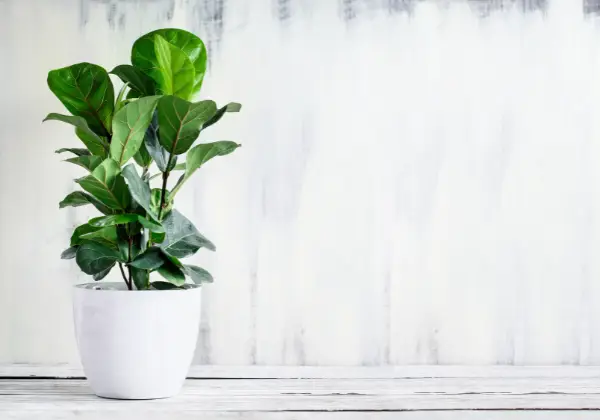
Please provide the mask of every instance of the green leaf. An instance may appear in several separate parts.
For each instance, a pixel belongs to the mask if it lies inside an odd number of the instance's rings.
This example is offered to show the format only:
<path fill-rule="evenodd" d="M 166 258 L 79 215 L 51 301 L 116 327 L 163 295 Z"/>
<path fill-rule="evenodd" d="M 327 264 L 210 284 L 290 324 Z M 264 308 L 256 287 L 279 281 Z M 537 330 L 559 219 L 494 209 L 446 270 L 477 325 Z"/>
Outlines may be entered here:
<path fill-rule="evenodd" d="M 170 154 L 160 145 L 158 132 L 159 128 L 158 119 L 158 112 L 155 111 L 151 122 L 145 134 L 144 140 L 144 144 L 149 154 L 156 163 L 161 172 L 167 172 L 167 165 L 169 161 Z"/>
<path fill-rule="evenodd" d="M 131 88 L 142 94 L 140 96 L 150 96 L 155 94 L 155 85 L 154 81 L 138 68 L 131 65 L 119 65 L 113 69 L 110 73 L 119 77 L 124 83 L 128 83 Z"/>
<path fill-rule="evenodd" d="M 95 281 L 99 281 L 106 277 L 110 272 L 114 266 L 115 265 L 114 263 L 104 270 L 98 273 L 94 274 L 93 273 L 93 278 Z"/>
<path fill-rule="evenodd" d="M 79 148 L 61 148 L 54 151 L 58 154 L 68 152 L 75 154 L 77 156 L 82 156 L 91 155 L 91 154 L 87 149 Z"/>
<path fill-rule="evenodd" d="M 151 287 L 157 290 L 167 290 L 178 289 L 179 287 L 171 283 L 162 281 L 156 281 L 151 283 Z"/>
<path fill-rule="evenodd" d="M 191 148 L 187 154 L 185 172 L 183 176 L 179 180 L 170 195 L 174 196 L 181 187 L 185 181 L 189 179 L 195 171 L 211 159 L 217 156 L 223 156 L 231 153 L 241 145 L 231 141 L 219 141 L 217 142 L 200 144 Z"/>
<path fill-rule="evenodd" d="M 159 35 L 154 35 L 154 50 L 156 58 L 157 66 L 156 70 L 150 73 L 157 83 L 157 91 L 164 95 L 174 95 L 186 99 L 190 99 L 194 86 L 195 71 L 191 62 L 181 50 L 169 43 Z"/>
<path fill-rule="evenodd" d="M 121 88 L 116 99 L 114 111 L 116 113 L 125 106 L 126 102 L 126 99 L 124 99 L 125 92 L 126 92 L 130 84 L 126 83 L 121 87 Z"/>
<path fill-rule="evenodd" d="M 137 290 L 145 290 L 149 289 L 150 285 L 149 280 L 149 273 L 147 270 L 141 269 L 135 267 L 131 267 L 132 278 Z"/>
<path fill-rule="evenodd" d="M 134 89 L 130 89 L 126 97 L 127 100 L 136 99 L 143 96 L 142 93 Z"/>
<path fill-rule="evenodd" d="M 78 207 L 84 205 L 90 204 L 91 203 L 90 199 L 90 195 L 80 191 L 76 191 L 67 195 L 59 204 L 59 208 L 70 207 Z"/>
<path fill-rule="evenodd" d="M 141 269 L 152 270 L 156 269 L 164 264 L 165 258 L 160 248 L 156 247 L 151 247 L 141 254 L 136 257 L 129 265 L 136 267 Z"/>
<path fill-rule="evenodd" d="M 99 156 L 92 156 L 84 155 L 82 156 L 78 156 L 73 158 L 67 159 L 64 161 L 78 165 L 86 169 L 91 172 L 98 166 L 103 162 L 103 158 Z"/>
<path fill-rule="evenodd" d="M 92 226 L 99 227 L 103 227 L 110 226 L 119 225 L 137 222 L 140 216 L 136 214 L 118 214 L 116 215 L 112 215 L 99 217 L 90 219 L 88 223 Z"/>
<path fill-rule="evenodd" d="M 163 96 L 158 103 L 159 142 L 169 153 L 177 155 L 184 153 L 190 148 L 199 135 L 202 125 L 212 117 L 217 111 L 215 102 L 211 100 L 207 100 L 194 103 L 189 102 L 174 96 Z"/>
<path fill-rule="evenodd" d="M 163 242 L 165 238 L 165 233 L 162 233 L 150 232 L 150 239 L 151 243 L 155 244 L 159 244 Z"/>
<path fill-rule="evenodd" d="M 134 156 L 134 159 L 137 164 L 144 168 L 148 168 L 151 164 L 153 160 L 148 151 L 144 142 L 142 142 L 138 151 Z"/>
<path fill-rule="evenodd" d="M 106 206 L 94 197 L 84 192 L 80 191 L 76 191 L 67 195 L 59 204 L 59 208 L 62 208 L 70 206 L 72 207 L 76 207 L 88 204 L 94 205 L 101 213 L 106 214 L 112 214 L 113 210 Z"/>
<path fill-rule="evenodd" d="M 172 257 L 182 258 L 193 254 L 203 247 L 207 248 L 215 252 L 215 247 L 213 243 L 199 233 L 192 223 L 180 213 L 176 210 L 172 210 L 163 221 L 163 225 L 165 229 L 165 239 L 160 245 L 164 252 Z"/>
<path fill-rule="evenodd" d="M 100 229 L 100 228 L 92 226 L 86 223 L 75 228 L 70 239 L 70 246 L 75 246 L 79 245 L 83 243 L 83 239 L 80 237 L 88 233 L 94 232 Z"/>
<path fill-rule="evenodd" d="M 147 212 L 150 217 L 156 221 L 158 221 L 158 217 L 151 204 L 151 193 L 149 185 L 140 178 L 133 164 L 128 164 L 123 170 L 122 174 L 128 186 L 133 199 Z"/>
<path fill-rule="evenodd" d="M 177 286 L 182 286 L 185 282 L 185 275 L 182 269 L 169 260 L 165 258 L 164 264 L 159 267 L 156 271 L 162 276 L 169 282 Z"/>
<path fill-rule="evenodd" d="M 100 150 L 98 147 L 96 138 L 99 137 L 94 133 L 93 135 L 86 131 L 79 128 L 75 128 L 75 133 L 78 137 L 90 151 L 93 151 L 92 154 L 103 157 L 104 158 L 108 156 L 109 145 L 107 139 L 104 137 L 100 137 L 102 144 L 102 154 L 100 154 Z"/>
<path fill-rule="evenodd" d="M 113 135 L 110 147 L 110 156 L 122 166 L 129 159 L 137 153 L 144 139 L 144 135 L 152 119 L 153 114 L 158 98 L 157 96 L 141 98 L 124 106 L 121 110 L 116 113 L 113 122 Z"/>
<path fill-rule="evenodd" d="M 48 75 L 48 85 L 50 89 L 73 115 L 83 117 L 93 131 L 101 136 L 108 137 L 111 132 L 111 123 L 114 106 L 114 91 L 112 83 L 105 69 L 99 66 L 88 63 L 80 63 L 71 66 L 50 71 Z"/>
<path fill-rule="evenodd" d="M 139 38 L 134 44 L 132 50 L 132 62 L 134 66 L 139 68 L 144 72 L 153 78 L 158 81 L 156 67 L 158 67 L 158 61 L 156 49 L 156 35 L 160 36 L 170 44 L 178 49 L 191 63 L 194 71 L 191 91 L 189 95 L 184 97 L 186 99 L 199 92 L 201 88 L 207 65 L 207 52 L 202 40 L 192 33 L 179 29 L 171 29 L 167 28 L 151 32 Z"/>
<path fill-rule="evenodd" d="M 100 273 L 113 265 L 119 258 L 119 252 L 114 250 L 99 243 L 93 242 L 85 242 L 78 248 L 76 256 L 76 262 L 83 272 L 91 275 Z"/>
<path fill-rule="evenodd" d="M 68 248 L 61 253 L 61 259 L 71 259 L 75 258 L 78 246 L 72 246 Z"/>
<path fill-rule="evenodd" d="M 85 190 L 111 209 L 122 210 L 127 209 L 131 201 L 131 197 L 124 180 L 120 173 L 120 167 L 118 163 L 110 158 L 106 158 L 90 175 L 76 180 L 81 186 Z"/>
<path fill-rule="evenodd" d="M 214 280 L 211 274 L 206 270 L 200 267 L 193 265 L 184 265 L 183 267 L 185 274 L 191 278 L 196 284 L 207 283 L 212 283 Z"/>
<path fill-rule="evenodd" d="M 202 144 L 197 145 L 188 152 L 186 160 L 185 176 L 188 178 L 199 168 L 214 157 L 227 155 L 231 153 L 241 145 L 231 141 L 219 141 L 215 142 Z"/>
<path fill-rule="evenodd" d="M 203 125 L 203 130 L 210 126 L 218 122 L 223 116 L 227 112 L 239 112 L 241 109 L 241 104 L 233 102 L 219 109 L 213 117 Z"/>
<path fill-rule="evenodd" d="M 140 215 L 136 214 L 120 214 L 118 215 L 112 215 L 94 218 L 89 221 L 89 224 L 96 227 L 101 227 L 125 224 L 136 222 L 140 223 L 143 227 L 155 232 L 159 233 L 164 232 L 164 228 L 159 224 L 152 222 L 148 220 L 144 217 Z"/>
<path fill-rule="evenodd" d="M 98 242 L 110 248 L 118 250 L 118 239 L 117 230 L 115 226 L 106 226 L 91 232 L 79 235 L 79 241 L 91 241 Z M 97 228 L 96 226 L 89 224 L 94 227 Z"/>
<path fill-rule="evenodd" d="M 76 132 L 79 138 L 80 138 L 92 155 L 106 157 L 108 150 L 108 144 L 106 140 L 98 135 L 90 129 L 87 122 L 83 117 L 77 116 L 69 116 L 56 113 L 50 113 L 43 121 L 53 120 L 60 121 L 70 124 L 76 127 Z"/>

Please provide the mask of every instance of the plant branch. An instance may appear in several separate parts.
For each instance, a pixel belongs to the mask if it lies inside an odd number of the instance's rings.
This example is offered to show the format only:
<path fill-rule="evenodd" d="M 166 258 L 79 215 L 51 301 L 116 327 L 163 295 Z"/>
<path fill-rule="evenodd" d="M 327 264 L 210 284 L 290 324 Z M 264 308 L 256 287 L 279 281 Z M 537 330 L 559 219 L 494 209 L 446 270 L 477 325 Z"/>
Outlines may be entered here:
<path fill-rule="evenodd" d="M 132 290 L 131 284 L 126 275 L 121 262 L 118 263 L 118 264 L 123 278 L 129 290 Z"/>
<path fill-rule="evenodd" d="M 161 197 L 160 202 L 160 206 L 158 212 L 158 217 L 159 221 L 161 220 L 162 212 L 165 205 L 166 196 L 167 182 L 169 175 L 169 169 L 172 160 L 173 154 L 170 154 L 167 164 L 165 173 L 163 171 L 162 182 Z"/>
<path fill-rule="evenodd" d="M 132 243 L 133 239 L 129 231 L 128 232 L 128 262 L 132 262 Z M 128 264 L 127 268 L 128 270 L 128 284 L 129 290 L 133 290 L 132 273 L 131 268 Z"/>

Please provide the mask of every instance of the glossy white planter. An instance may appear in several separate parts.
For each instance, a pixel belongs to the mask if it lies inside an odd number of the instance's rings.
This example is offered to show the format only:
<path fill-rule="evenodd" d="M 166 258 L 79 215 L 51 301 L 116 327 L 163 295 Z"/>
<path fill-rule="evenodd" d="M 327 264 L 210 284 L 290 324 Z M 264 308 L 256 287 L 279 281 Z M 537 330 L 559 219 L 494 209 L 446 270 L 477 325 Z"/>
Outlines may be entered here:
<path fill-rule="evenodd" d="M 128 291 L 123 283 L 98 283 L 74 286 L 74 310 L 75 328 L 80 355 L 84 370 L 93 391 L 100 397 L 123 399 L 150 399 L 170 397 L 178 393 L 182 386 L 192 361 L 198 334 L 200 319 L 201 289 L 195 285 L 183 290 L 155 291 Z"/>

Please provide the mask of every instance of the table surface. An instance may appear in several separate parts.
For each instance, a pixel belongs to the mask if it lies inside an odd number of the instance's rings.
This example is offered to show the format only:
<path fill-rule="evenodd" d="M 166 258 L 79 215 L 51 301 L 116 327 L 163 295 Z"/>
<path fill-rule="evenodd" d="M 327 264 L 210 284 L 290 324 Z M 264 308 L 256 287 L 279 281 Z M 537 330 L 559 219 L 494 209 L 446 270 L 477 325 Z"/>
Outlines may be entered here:
<path fill-rule="evenodd" d="M 427 377 L 427 373 L 400 377 L 330 378 L 317 377 L 306 379 L 237 379 L 227 378 L 205 379 L 188 379 L 181 394 L 171 399 L 144 401 L 123 401 L 102 399 L 93 395 L 85 380 L 64 378 L 0 378 L 0 419 L 89 420 L 103 419 L 120 420 L 165 420 L 177 419 L 224 420 L 228 419 L 247 420 L 343 420 L 373 419 L 380 420 L 400 419 L 413 420 L 575 420 L 600 419 L 600 379 L 597 368 L 573 370 L 522 370 L 480 370 L 459 377 L 459 371 Z"/>

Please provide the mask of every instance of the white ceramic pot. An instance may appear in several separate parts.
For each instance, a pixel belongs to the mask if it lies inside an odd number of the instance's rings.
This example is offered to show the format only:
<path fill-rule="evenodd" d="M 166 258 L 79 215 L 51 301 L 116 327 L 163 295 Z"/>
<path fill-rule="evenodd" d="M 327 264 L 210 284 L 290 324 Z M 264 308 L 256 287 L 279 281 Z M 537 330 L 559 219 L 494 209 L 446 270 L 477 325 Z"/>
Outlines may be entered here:
<path fill-rule="evenodd" d="M 74 286 L 74 315 L 77 340 L 82 363 L 91 388 L 100 397 L 123 399 L 150 399 L 170 397 L 178 393 L 183 384 L 192 361 L 198 334 L 200 319 L 201 289 L 195 285 L 179 290 L 128 291 L 124 283 L 98 283 Z"/>

